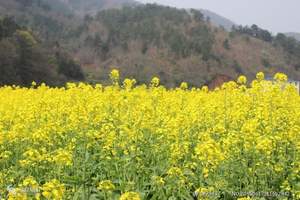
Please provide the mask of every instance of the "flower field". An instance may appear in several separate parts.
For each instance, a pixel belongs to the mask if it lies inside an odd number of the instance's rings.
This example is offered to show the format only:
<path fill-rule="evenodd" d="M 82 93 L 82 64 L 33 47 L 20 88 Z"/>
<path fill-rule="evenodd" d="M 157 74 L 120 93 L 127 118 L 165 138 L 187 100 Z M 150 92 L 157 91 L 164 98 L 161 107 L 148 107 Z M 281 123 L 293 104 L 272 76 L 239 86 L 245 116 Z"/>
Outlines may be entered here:
<path fill-rule="evenodd" d="M 287 77 L 283 74 L 275 74 L 275 82 L 265 81 L 263 73 L 257 73 L 257 79 L 249 84 L 243 75 L 235 82 L 229 82 L 213 91 L 208 91 L 207 87 L 190 89 L 187 83 L 183 83 L 177 89 L 167 89 L 159 85 L 159 79 L 154 77 L 149 85 L 135 86 L 135 80 L 127 79 L 120 81 L 118 71 L 114 70 L 111 73 L 112 86 L 107 86 L 70 83 L 61 88 L 51 88 L 43 84 L 39 86 L 33 83 L 32 88 L 8 87 L 1 87 L 0 95 L 0 198 L 13 199 L 111 199 L 129 200 L 150 199 L 160 200 L 169 199 L 261 199 L 300 199 L 300 97 L 294 86 L 286 83 Z"/>

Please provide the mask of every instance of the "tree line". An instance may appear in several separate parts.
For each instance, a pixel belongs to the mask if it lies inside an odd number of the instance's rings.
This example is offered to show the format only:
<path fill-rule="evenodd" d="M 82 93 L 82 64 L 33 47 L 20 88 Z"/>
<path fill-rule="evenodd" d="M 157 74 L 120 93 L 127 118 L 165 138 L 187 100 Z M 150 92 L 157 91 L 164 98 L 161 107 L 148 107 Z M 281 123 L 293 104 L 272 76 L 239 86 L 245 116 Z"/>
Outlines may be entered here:
<path fill-rule="evenodd" d="M 286 36 L 286 35 L 282 33 L 278 33 L 277 35 L 273 36 L 270 32 L 266 30 L 261 28 L 254 24 L 250 27 L 246 26 L 233 26 L 232 28 L 232 32 L 237 33 L 245 34 L 267 42 L 271 43 L 275 46 L 283 48 L 285 51 L 292 55 L 299 56 L 300 56 L 300 42 L 295 39 L 296 38 Z"/>

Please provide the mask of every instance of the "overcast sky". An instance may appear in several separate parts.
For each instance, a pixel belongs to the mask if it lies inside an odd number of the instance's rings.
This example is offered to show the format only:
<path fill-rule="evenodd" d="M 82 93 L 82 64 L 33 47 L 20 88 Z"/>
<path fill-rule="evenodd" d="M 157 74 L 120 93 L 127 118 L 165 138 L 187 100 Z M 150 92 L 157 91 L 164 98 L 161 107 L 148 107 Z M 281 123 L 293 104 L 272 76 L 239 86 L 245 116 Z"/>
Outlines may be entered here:
<path fill-rule="evenodd" d="M 147 2 L 152 3 L 156 2 L 156 3 L 178 7 L 183 8 L 202 8 L 210 10 L 227 18 L 230 19 L 238 24 L 249 25 L 256 24 L 263 28 L 267 29 L 274 33 L 281 32 L 300 32 L 300 0 L 140 0 L 140 2 L 147 3 Z"/>

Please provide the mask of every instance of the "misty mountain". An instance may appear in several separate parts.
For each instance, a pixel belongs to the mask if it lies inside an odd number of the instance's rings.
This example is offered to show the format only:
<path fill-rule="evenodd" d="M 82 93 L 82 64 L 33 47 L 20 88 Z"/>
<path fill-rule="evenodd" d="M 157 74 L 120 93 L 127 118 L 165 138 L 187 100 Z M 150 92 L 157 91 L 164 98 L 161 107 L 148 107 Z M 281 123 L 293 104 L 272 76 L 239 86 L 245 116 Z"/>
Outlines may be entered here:
<path fill-rule="evenodd" d="M 200 9 L 200 10 L 204 15 L 204 16 L 209 18 L 212 24 L 216 25 L 217 26 L 225 28 L 225 30 L 230 31 L 232 27 L 232 26 L 236 26 L 236 23 L 220 15 L 208 10 L 204 9 Z"/>
<path fill-rule="evenodd" d="M 285 33 L 286 36 L 292 37 L 299 41 L 300 41 L 300 33 L 292 32 L 288 32 L 290 33 Z"/>
<path fill-rule="evenodd" d="M 66 5 L 68 7 L 74 11 L 78 14 L 82 16 L 87 15 L 94 15 L 98 13 L 100 11 L 106 9 L 116 8 L 120 8 L 124 6 L 131 6 L 136 5 L 139 3 L 133 0 L 58 0 L 60 1 Z"/>

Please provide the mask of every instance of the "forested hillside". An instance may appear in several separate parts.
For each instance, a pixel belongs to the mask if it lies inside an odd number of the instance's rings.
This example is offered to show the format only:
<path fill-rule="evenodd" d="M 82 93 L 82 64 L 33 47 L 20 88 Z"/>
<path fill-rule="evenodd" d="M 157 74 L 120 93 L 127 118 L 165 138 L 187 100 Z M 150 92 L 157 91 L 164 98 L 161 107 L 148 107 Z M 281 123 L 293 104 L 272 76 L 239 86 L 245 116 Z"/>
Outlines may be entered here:
<path fill-rule="evenodd" d="M 53 56 L 58 48 L 60 52 L 65 52 L 59 57 L 63 59 L 63 55 L 68 54 L 82 66 L 87 81 L 91 82 L 106 81 L 108 72 L 113 68 L 119 68 L 123 76 L 134 77 L 141 83 L 148 82 L 152 76 L 159 76 L 162 82 L 168 86 L 177 86 L 180 82 L 188 80 L 191 85 L 201 85 L 207 83 L 219 74 L 234 78 L 241 73 L 253 78 L 257 71 L 264 71 L 267 75 L 279 71 L 286 73 L 295 79 L 300 79 L 300 46 L 297 41 L 282 34 L 274 36 L 267 31 L 256 26 L 248 27 L 236 27 L 230 32 L 212 25 L 199 10 L 183 10 L 152 4 L 144 5 L 129 1 L 78 1 L 56 0 L 52 1 L 46 0 L 13 0 L 9 1 L 0 0 L 0 10 L 2 15 L 12 16 L 19 25 L 24 26 L 37 37 L 45 50 L 50 51 Z M 98 12 L 86 12 L 84 17 L 81 8 L 85 11 L 97 8 Z M 68 73 L 67 69 L 53 71 Z M 103 9 L 116 7 L 119 9 Z M 14 32 L 11 37 L 16 37 Z M 46 53 L 42 56 L 50 55 Z"/>
<path fill-rule="evenodd" d="M 268 32 L 256 26 L 248 27 L 237 27 L 231 32 L 227 32 L 210 24 L 198 10 L 182 10 L 154 5 L 147 5 L 133 8 L 124 8 L 120 10 L 107 10 L 99 12 L 95 17 L 90 17 L 84 22 L 86 29 L 80 34 L 78 47 L 74 53 L 90 73 L 90 79 L 104 79 L 111 66 L 119 66 L 124 75 L 136 77 L 142 82 L 149 81 L 147 77 L 160 76 L 163 82 L 170 86 L 174 86 L 185 80 L 189 80 L 192 85 L 198 85 L 208 82 L 218 74 L 225 74 L 231 77 L 235 77 L 241 73 L 253 78 L 257 71 L 264 71 L 268 74 L 278 71 L 283 71 L 295 79 L 299 77 L 299 44 L 281 34 L 275 37 Z"/>
<path fill-rule="evenodd" d="M 33 32 L 25 27 L 19 26 L 11 17 L 0 18 L 0 85 L 6 85 L 4 84 L 30 85 L 32 81 L 40 82 L 44 82 L 51 85 L 57 85 L 69 80 L 83 80 L 84 78 L 80 65 L 75 62 L 69 55 L 58 48 L 54 50 L 49 46 L 45 46 Z"/>

